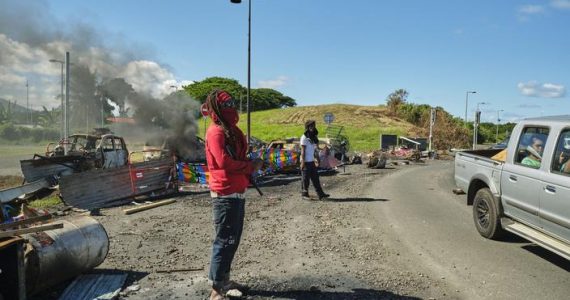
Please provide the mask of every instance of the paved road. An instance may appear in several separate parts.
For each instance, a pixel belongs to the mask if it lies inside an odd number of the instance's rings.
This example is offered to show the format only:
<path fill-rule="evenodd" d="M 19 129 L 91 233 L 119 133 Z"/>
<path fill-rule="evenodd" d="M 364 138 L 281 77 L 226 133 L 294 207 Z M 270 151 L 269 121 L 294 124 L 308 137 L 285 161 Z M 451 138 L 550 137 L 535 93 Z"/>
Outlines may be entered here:
<path fill-rule="evenodd" d="M 454 195 L 451 191 L 454 187 L 452 162 L 434 162 L 425 166 L 413 167 L 395 173 L 388 177 L 379 179 L 377 183 L 368 193 L 373 197 L 389 199 L 387 202 L 373 207 L 379 223 L 391 228 L 392 242 L 401 245 L 403 254 L 409 256 L 409 263 L 417 266 L 417 270 L 428 270 L 428 275 L 436 278 L 440 278 L 454 288 L 457 294 L 447 296 L 470 299 L 568 299 L 570 292 L 570 262 L 563 259 L 524 240 L 512 236 L 501 242 L 487 240 L 481 237 L 474 228 L 471 211 L 472 207 L 465 205 L 465 195 Z"/>

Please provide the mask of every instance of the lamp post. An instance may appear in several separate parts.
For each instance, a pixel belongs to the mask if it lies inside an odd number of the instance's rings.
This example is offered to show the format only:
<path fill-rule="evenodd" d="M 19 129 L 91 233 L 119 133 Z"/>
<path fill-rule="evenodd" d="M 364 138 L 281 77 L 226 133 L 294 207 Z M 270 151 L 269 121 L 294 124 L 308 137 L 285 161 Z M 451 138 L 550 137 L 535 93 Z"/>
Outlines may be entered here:
<path fill-rule="evenodd" d="M 60 94 L 61 100 L 61 124 L 60 139 L 64 139 L 64 121 L 65 123 L 64 116 L 64 90 L 63 92 L 64 86 L 64 69 L 65 61 L 54 59 L 50 59 L 49 62 L 56 63 L 60 63 L 61 65 L 61 90 Z"/>
<path fill-rule="evenodd" d="M 251 0 L 249 0 L 248 3 L 248 58 L 247 67 L 248 71 L 247 80 L 247 94 L 246 98 L 247 114 L 247 139 L 248 149 L 251 144 L 251 122 L 250 113 L 251 109 L 250 96 L 251 70 Z M 240 4 L 242 0 L 230 0 L 231 3 Z"/>
<path fill-rule="evenodd" d="M 465 124 L 467 124 L 467 119 L 468 103 L 468 95 L 470 94 L 474 94 L 477 92 L 475 91 L 468 91 L 466 92 L 465 109 L 465 117 L 464 122 L 465 120 Z"/>
<path fill-rule="evenodd" d="M 477 138 L 478 132 L 478 128 L 480 121 L 480 114 L 479 105 L 485 105 L 490 103 L 484 102 L 478 102 L 476 108 L 476 113 L 474 122 L 474 126 L 473 145 L 473 150 L 476 150 L 476 146 L 478 142 L 478 136 Z"/>
<path fill-rule="evenodd" d="M 30 124 L 31 123 L 30 116 L 29 99 L 29 84 L 27 79 L 26 82 L 26 106 L 27 110 L 26 117 L 26 123 Z"/>
<path fill-rule="evenodd" d="M 498 135 L 500 120 L 499 113 L 505 111 L 503 110 L 498 110 L 497 113 L 497 118 L 496 135 L 496 143 L 500 142 L 499 141 L 498 139 Z"/>

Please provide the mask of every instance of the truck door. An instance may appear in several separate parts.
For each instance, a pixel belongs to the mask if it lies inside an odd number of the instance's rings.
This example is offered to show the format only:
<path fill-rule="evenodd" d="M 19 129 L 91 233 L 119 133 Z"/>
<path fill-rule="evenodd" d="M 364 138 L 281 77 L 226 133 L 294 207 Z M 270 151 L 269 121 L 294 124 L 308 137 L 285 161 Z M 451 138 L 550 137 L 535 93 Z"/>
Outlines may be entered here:
<path fill-rule="evenodd" d="M 501 176 L 502 201 L 505 214 L 519 221 L 538 228 L 540 227 L 540 221 L 538 216 L 540 191 L 542 186 L 541 181 L 541 175 L 545 166 L 542 165 L 542 155 L 544 147 L 548 137 L 549 129 L 544 127 L 528 126 L 523 129 L 516 148 L 516 152 L 511 161 L 505 162 Z"/>
<path fill-rule="evenodd" d="M 570 127 L 562 130 L 556 143 L 554 151 L 550 151 L 552 155 L 549 173 L 545 172 L 541 183 L 540 198 L 540 207 L 539 214 L 542 226 L 544 230 L 565 240 L 570 242 L 570 145 Z"/>
<path fill-rule="evenodd" d="M 113 140 L 112 136 L 103 136 L 101 140 L 101 150 L 103 153 L 103 168 L 111 168 L 116 167 L 116 160 L 117 162 L 116 154 L 114 150 Z"/>

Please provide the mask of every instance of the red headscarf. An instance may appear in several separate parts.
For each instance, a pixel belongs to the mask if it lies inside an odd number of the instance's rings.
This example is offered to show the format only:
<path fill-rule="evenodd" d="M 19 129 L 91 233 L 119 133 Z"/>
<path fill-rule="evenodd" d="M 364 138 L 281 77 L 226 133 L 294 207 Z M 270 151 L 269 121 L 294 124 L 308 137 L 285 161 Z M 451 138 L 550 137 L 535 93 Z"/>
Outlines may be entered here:
<path fill-rule="evenodd" d="M 212 106 L 213 105 L 208 105 L 209 114 L 214 122 L 218 124 L 221 122 L 219 118 L 222 118 L 228 126 L 236 126 L 239 120 L 239 115 L 236 110 L 234 101 L 232 97 L 228 92 L 221 90 L 217 90 L 208 95 L 208 103 L 214 99 L 210 99 L 210 97 L 215 97 L 215 100 L 220 116 L 218 113 Z"/>

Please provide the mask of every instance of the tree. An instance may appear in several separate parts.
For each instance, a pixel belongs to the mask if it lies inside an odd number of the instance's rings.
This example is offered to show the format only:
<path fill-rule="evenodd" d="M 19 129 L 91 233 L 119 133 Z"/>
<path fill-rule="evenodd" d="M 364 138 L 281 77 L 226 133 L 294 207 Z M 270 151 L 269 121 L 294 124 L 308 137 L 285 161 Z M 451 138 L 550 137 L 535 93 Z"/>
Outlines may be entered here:
<path fill-rule="evenodd" d="M 403 104 L 407 103 L 408 92 L 404 89 L 398 89 L 389 95 L 386 100 L 387 101 L 387 105 L 389 109 L 392 113 L 397 113 L 399 106 Z"/>
<path fill-rule="evenodd" d="M 252 110 L 256 111 L 275 108 L 279 108 L 296 106 L 295 100 L 289 97 L 284 95 L 280 92 L 269 88 L 260 88 L 258 89 L 252 89 L 251 92 Z"/>
<path fill-rule="evenodd" d="M 234 79 L 218 77 L 210 77 L 203 80 L 183 87 L 190 96 L 202 103 L 206 101 L 207 96 L 212 90 L 217 89 L 221 89 L 227 91 L 237 99 L 242 95 L 246 95 L 246 89 L 240 85 L 238 81 Z"/>
<path fill-rule="evenodd" d="M 243 108 L 246 104 L 245 101 L 247 93 L 247 89 L 239 84 L 237 80 L 219 77 L 211 77 L 184 87 L 185 91 L 193 98 L 197 100 L 201 103 L 205 102 L 208 94 L 215 89 L 222 89 L 230 93 L 236 101 L 243 101 Z M 296 101 L 290 97 L 284 95 L 280 92 L 269 88 L 261 88 L 257 89 L 251 89 L 250 99 L 252 111 L 264 110 L 269 109 L 296 106 Z"/>
<path fill-rule="evenodd" d="M 13 108 L 16 104 L 9 101 L 8 101 L 5 108 L 1 102 L 0 105 L 0 124 L 13 122 L 12 121 L 13 117 Z"/>
<path fill-rule="evenodd" d="M 50 112 L 45 106 L 42 106 L 43 110 L 39 115 L 37 118 L 37 124 L 45 128 L 50 128 L 57 127 L 55 126 L 59 123 L 60 115 L 60 111 L 55 109 L 56 108 L 52 108 Z"/>

